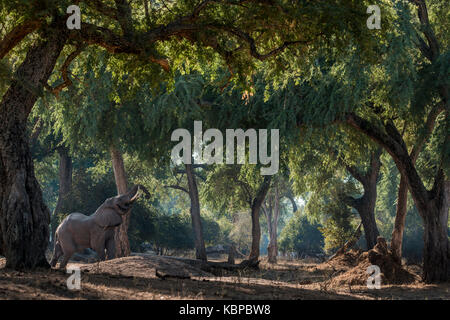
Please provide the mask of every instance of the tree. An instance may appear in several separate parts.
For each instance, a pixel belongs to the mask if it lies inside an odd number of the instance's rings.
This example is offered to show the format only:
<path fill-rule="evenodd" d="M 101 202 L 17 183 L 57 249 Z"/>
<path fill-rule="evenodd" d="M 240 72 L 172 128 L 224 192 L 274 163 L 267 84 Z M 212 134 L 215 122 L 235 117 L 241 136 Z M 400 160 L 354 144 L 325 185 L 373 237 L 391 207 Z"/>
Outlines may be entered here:
<path fill-rule="evenodd" d="M 375 218 L 375 207 L 377 196 L 377 185 L 381 163 L 380 158 L 382 150 L 380 147 L 375 151 L 371 153 L 370 160 L 370 164 L 368 170 L 362 174 L 357 167 L 346 165 L 347 171 L 357 180 L 362 184 L 364 191 L 363 195 L 359 198 L 355 198 L 351 196 L 346 197 L 345 201 L 357 210 L 361 218 L 368 250 L 373 248 L 376 244 L 379 233 Z"/>
<path fill-rule="evenodd" d="M 55 29 L 51 32 L 44 32 L 44 38 L 36 42 L 28 51 L 25 59 L 16 72 L 20 80 L 13 80 L 0 103 L 0 120 L 2 127 L 0 138 L 1 159 L 0 164 L 0 177 L 3 182 L 0 187 L 1 212 L 0 219 L 2 238 L 1 244 L 3 253 L 7 259 L 6 266 L 14 269 L 32 268 L 42 266 L 48 266 L 45 256 L 49 234 L 49 225 L 50 214 L 42 199 L 42 194 L 34 174 L 33 164 L 28 145 L 28 139 L 25 135 L 27 118 L 38 96 L 35 90 L 48 80 L 67 37 L 67 31 L 61 28 L 55 28 L 61 21 L 54 20 L 52 25 Z M 30 93 L 30 88 L 35 88 Z"/>
<path fill-rule="evenodd" d="M 57 148 L 57 150 L 59 157 L 59 184 L 58 199 L 54 209 L 52 213 L 52 217 L 56 216 L 60 212 L 62 208 L 66 198 L 70 193 L 72 186 L 72 171 L 73 167 L 72 160 L 71 156 L 69 155 L 69 151 L 67 147 L 62 145 Z M 52 240 L 56 229 L 51 231 Z"/>
<path fill-rule="evenodd" d="M 424 255 L 423 278 L 425 282 L 432 282 L 447 281 L 450 276 L 450 265 L 448 231 L 448 211 L 450 203 L 449 194 L 450 183 L 448 179 L 448 165 L 450 163 L 449 150 L 450 143 L 448 134 L 442 136 L 440 143 L 440 158 L 435 171 L 433 184 L 431 189 L 427 189 L 415 166 L 415 154 L 420 148 L 423 138 L 420 136 L 413 149 L 414 153 L 409 153 L 404 139 L 392 120 L 386 121 L 380 129 L 374 123 L 351 113 L 347 118 L 347 123 L 357 130 L 365 134 L 385 148 L 395 162 L 402 176 L 406 181 L 415 203 L 424 223 Z M 430 69 L 440 68 L 449 60 L 444 58 L 448 53 L 441 53 L 442 46 L 439 42 L 429 18 L 426 2 L 423 0 L 411 2 L 416 6 L 422 35 L 426 37 L 425 41 L 418 33 L 416 36 L 418 49 L 430 65 Z M 445 113 L 445 118 L 442 122 L 442 126 L 448 131 L 450 125 L 449 110 L 449 85 L 447 76 L 446 80 L 437 78 L 433 83 L 428 83 L 438 96 L 438 102 L 425 109 L 430 104 L 428 100 L 420 107 L 427 111 L 425 121 L 421 123 L 425 128 L 430 124 L 434 123 L 437 116 L 443 112 Z M 425 70 L 421 76 L 427 77 Z"/>
<path fill-rule="evenodd" d="M 336 58 L 331 68 L 326 68 L 318 72 L 311 78 L 303 82 L 287 95 L 288 101 L 282 106 L 297 104 L 290 110 L 298 110 L 296 118 L 298 127 L 324 125 L 337 122 L 346 124 L 350 128 L 365 135 L 384 149 L 392 158 L 401 174 L 406 180 L 409 190 L 424 224 L 424 255 L 423 278 L 426 283 L 445 281 L 449 278 L 449 243 L 447 231 L 449 202 L 448 198 L 449 142 L 448 128 L 450 124 L 448 97 L 448 51 L 444 51 L 448 41 L 444 36 L 446 25 L 438 25 L 439 18 L 445 15 L 445 9 L 436 6 L 436 16 L 429 15 L 425 0 L 411 1 L 418 12 L 417 26 L 410 15 L 410 7 L 397 1 L 391 9 L 394 23 L 379 37 L 388 40 L 389 45 L 385 41 L 380 41 L 379 48 L 381 55 L 376 63 L 364 63 L 351 50 L 346 58 Z M 426 132 L 429 123 L 435 123 L 434 130 L 439 133 L 435 141 L 437 154 L 434 160 L 433 183 L 425 183 L 409 150 L 417 149 L 414 145 L 423 143 L 421 132 Z M 315 100 L 317 94 L 328 89 L 328 93 Z M 302 110 L 298 107 L 300 102 L 309 106 Z"/>
<path fill-rule="evenodd" d="M 324 189 L 315 191 L 308 194 L 305 210 L 305 214 L 312 220 L 321 224 L 319 228 L 324 237 L 325 251 L 329 252 L 340 248 L 348 241 L 355 228 L 353 225 L 354 215 L 350 206 L 345 200 L 348 196 L 358 192 L 356 185 L 353 181 L 346 181 L 340 176 L 329 178 Z"/>
<path fill-rule="evenodd" d="M 352 132 L 340 125 L 325 128 L 315 128 L 311 133 L 300 137 L 300 145 L 296 140 L 291 147 L 290 162 L 290 168 L 296 191 L 300 194 L 312 192 L 326 195 L 329 188 L 334 188 L 336 183 L 341 188 L 339 197 L 335 196 L 335 201 L 342 201 L 341 206 L 349 206 L 355 209 L 361 219 L 364 229 L 367 250 L 373 248 L 379 235 L 375 214 L 375 207 L 377 196 L 377 186 L 381 164 L 382 149 L 375 145 L 361 134 Z M 343 188 L 343 184 L 336 182 L 336 179 L 359 183 L 361 187 L 355 185 L 351 188 Z"/>
<path fill-rule="evenodd" d="M 352 20 L 336 16 L 334 8 L 348 7 L 348 17 L 362 21 L 365 15 L 353 13 L 362 5 L 355 5 L 353 1 L 347 1 L 343 4 L 318 3 L 314 6 L 300 3 L 284 4 L 249 1 L 245 7 L 232 2 L 198 1 L 189 0 L 173 2 L 169 6 L 156 5 L 151 7 L 151 11 L 145 10 L 138 3 L 116 0 L 114 8 L 105 1 L 81 1 L 83 16 L 80 29 L 68 30 L 65 22 L 66 12 L 57 2 L 34 3 L 30 5 L 22 1 L 1 1 L 4 11 L 20 19 L 11 20 L 24 22 L 11 27 L 0 44 L 0 59 L 23 43 L 27 46 L 26 57 L 14 73 L 14 77 L 0 103 L 2 130 L 0 136 L 1 157 L 0 176 L 3 182 L 0 188 L 0 202 L 9 204 L 3 205 L 0 215 L 2 234 L 2 250 L 7 258 L 7 266 L 13 268 L 33 268 L 39 265 L 45 265 L 44 250 L 47 244 L 49 215 L 35 178 L 25 128 L 28 116 L 43 87 L 56 95 L 72 83 L 68 73 L 70 64 L 88 45 L 101 47 L 114 54 L 121 54 L 125 63 L 130 56 L 138 57 L 132 62 L 143 65 L 154 64 L 169 72 L 171 66 L 161 43 L 184 46 L 189 42 L 194 47 L 209 47 L 221 55 L 229 65 L 243 71 L 252 67 L 251 59 L 266 60 L 278 54 L 291 45 L 308 45 L 325 34 L 335 41 L 345 39 L 350 33 L 357 34 L 363 24 L 339 22 Z M 64 81 L 52 88 L 47 83 L 60 55 L 68 45 L 75 45 L 76 49 L 69 54 L 61 66 Z M 33 32 L 38 32 L 41 36 L 30 44 L 26 37 Z M 321 32 L 323 21 L 327 21 L 327 29 Z M 306 11 L 300 17 L 299 13 L 306 9 L 315 9 Z M 317 12 L 321 12 L 319 19 L 313 15 Z M 94 21 L 99 24 L 88 23 L 83 21 Z M 263 48 L 267 53 L 260 53 Z"/>
<path fill-rule="evenodd" d="M 258 168 L 254 165 L 247 164 L 245 165 L 216 165 L 214 169 L 209 172 L 206 181 L 205 188 L 202 193 L 207 202 L 214 205 L 222 211 L 230 211 L 234 212 L 246 209 L 250 210 L 251 222 L 251 230 L 252 238 L 251 247 L 248 260 L 254 262 L 258 261 L 260 253 L 261 225 L 260 227 L 260 212 L 263 202 L 268 191 L 270 189 L 272 176 L 261 176 Z M 230 188 L 231 182 L 234 188 Z"/>
<path fill-rule="evenodd" d="M 197 173 L 193 170 L 197 165 L 189 164 L 184 164 L 185 170 L 176 170 L 176 173 L 180 174 L 186 174 L 187 188 L 181 186 L 179 182 L 176 184 L 167 185 L 166 187 L 175 189 L 183 191 L 189 195 L 190 203 L 190 210 L 192 226 L 192 229 L 194 233 L 194 238 L 196 253 L 196 259 L 207 261 L 207 257 L 206 253 L 205 244 L 203 236 L 203 230 L 201 217 L 200 212 L 200 205 L 199 194 L 196 177 Z"/>
<path fill-rule="evenodd" d="M 266 217 L 268 228 L 269 239 L 268 252 L 268 259 L 269 263 L 277 263 L 278 247 L 277 238 L 278 220 L 280 212 L 280 196 L 278 186 L 275 181 L 273 188 L 273 195 L 269 194 L 262 206 L 262 210 Z"/>
<path fill-rule="evenodd" d="M 112 164 L 117 192 L 118 195 L 128 193 L 128 186 L 127 180 L 123 158 L 121 152 L 116 148 L 112 146 L 110 149 Z M 128 238 L 128 230 L 130 222 L 131 210 L 129 210 L 123 219 L 122 223 L 116 230 L 115 235 L 116 257 L 122 257 L 130 255 L 130 246 Z"/>
<path fill-rule="evenodd" d="M 283 204 L 282 199 L 287 198 L 290 202 L 292 206 L 292 210 L 295 214 L 297 207 L 289 182 L 284 178 L 280 178 L 279 176 L 274 179 L 271 189 L 268 192 L 261 208 L 266 218 L 269 238 L 269 244 L 267 249 L 268 253 L 268 261 L 271 263 L 277 263 L 278 247 L 278 226 L 281 214 L 283 210 Z"/>

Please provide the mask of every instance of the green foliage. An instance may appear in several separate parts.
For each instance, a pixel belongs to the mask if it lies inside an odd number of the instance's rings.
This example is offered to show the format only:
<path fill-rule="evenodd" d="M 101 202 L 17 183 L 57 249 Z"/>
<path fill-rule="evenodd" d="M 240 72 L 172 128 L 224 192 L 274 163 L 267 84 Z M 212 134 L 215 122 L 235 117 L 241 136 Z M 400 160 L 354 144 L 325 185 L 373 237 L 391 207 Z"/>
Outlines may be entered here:
<path fill-rule="evenodd" d="M 311 223 L 305 214 L 299 209 L 288 222 L 284 229 L 282 230 L 279 241 L 279 249 L 283 252 L 295 252 L 299 255 L 306 254 L 310 255 L 320 253 L 323 251 L 324 239 L 320 230 L 320 225 L 316 223 Z"/>
<path fill-rule="evenodd" d="M 76 210 L 90 215 L 107 198 L 116 193 L 107 152 L 112 145 L 123 151 L 129 181 L 142 183 L 150 189 L 153 197 L 150 202 L 141 202 L 133 208 L 129 233 L 132 250 L 140 250 L 140 243 L 147 242 L 164 251 L 193 249 L 192 228 L 188 214 L 189 200 L 186 194 L 163 187 L 172 184 L 186 185 L 175 173 L 177 169 L 170 165 L 171 133 L 178 128 L 185 128 L 192 132 L 193 120 L 202 120 L 205 128 L 276 128 L 280 130 L 281 175 L 289 176 L 296 194 L 308 199 L 305 212 L 295 214 L 281 233 L 280 248 L 286 251 L 307 252 L 332 251 L 342 245 L 354 230 L 353 212 L 345 203 L 345 196 L 360 196 L 361 186 L 345 172 L 343 163 L 365 169 L 374 144 L 344 124 L 335 124 L 351 111 L 381 127 L 389 120 L 400 131 L 409 151 L 426 132 L 425 119 L 432 107 L 439 102 L 439 87 L 450 83 L 449 6 L 438 0 L 427 0 L 430 22 L 441 45 L 440 55 L 431 62 L 419 51 L 417 34 L 422 34 L 412 5 L 404 1 L 269 1 L 247 1 L 244 6 L 228 1 L 210 1 L 192 26 L 202 26 L 187 36 L 169 37 L 147 45 L 146 32 L 190 13 L 199 2 L 194 0 L 152 1 L 148 17 L 140 1 L 130 1 L 136 38 L 129 41 L 146 49 L 139 55 L 107 53 L 92 44 L 71 63 L 69 75 L 73 84 L 56 99 L 38 88 L 41 98 L 33 109 L 29 124 L 30 133 L 41 120 L 45 127 L 32 147 L 37 177 L 43 188 L 45 200 L 51 208 L 56 204 L 58 184 L 58 165 L 54 149 L 64 144 L 69 146 L 74 159 L 73 189 L 63 204 L 62 215 L 52 218 L 54 226 L 67 214 Z M 207 245 L 232 241 L 245 253 L 249 249 L 251 224 L 248 208 L 262 181 L 258 165 L 215 165 L 196 171 L 207 179 L 200 185 L 204 235 Z M 432 187 L 437 167 L 442 164 L 448 177 L 448 119 L 442 114 L 415 164 L 427 188 Z M 64 9 L 70 2 L 0 1 L 1 39 L 14 27 L 28 19 L 41 18 L 46 27 L 54 11 L 65 14 Z M 383 236 L 389 238 L 393 225 L 399 176 L 392 160 L 385 154 L 376 207 L 377 222 Z M 37 32 L 30 35 L 0 62 L 0 93 L 4 94 L 31 43 L 43 34 Z M 403 254 L 415 260 L 421 249 L 422 224 L 413 203 L 409 198 Z M 90 2 L 82 2 L 83 20 L 107 28 L 119 36 L 123 31 L 117 21 L 99 14 Z M 380 4 L 383 14 L 382 31 L 369 31 L 366 27 L 366 8 L 368 4 Z M 257 61 L 251 56 L 263 55 L 287 41 L 303 41 L 287 48 L 274 57 Z M 171 66 L 169 73 L 149 61 L 150 57 L 167 58 Z M 72 44 L 65 47 L 54 70 L 59 70 L 66 57 L 74 48 Z M 255 39 L 255 51 L 245 40 L 236 30 L 241 30 Z M 53 86 L 62 82 L 58 71 L 48 81 Z M 112 6 L 111 1 L 99 1 Z"/>
<path fill-rule="evenodd" d="M 194 246 L 192 230 L 190 227 L 190 221 L 188 216 L 174 215 L 166 215 L 162 214 L 157 217 L 154 222 L 155 233 L 149 238 L 145 239 L 153 244 L 155 248 L 160 249 L 184 250 L 193 248 Z"/>
<path fill-rule="evenodd" d="M 352 215 L 350 211 L 345 209 L 337 205 L 329 206 L 329 211 L 331 214 L 331 216 L 325 220 L 322 227 L 318 227 L 324 236 L 324 249 L 328 254 L 342 247 L 352 234 L 354 230 L 351 221 Z"/>
<path fill-rule="evenodd" d="M 353 224 L 354 214 L 351 207 L 348 206 L 344 200 L 347 195 L 351 195 L 356 192 L 355 185 L 352 181 L 344 181 L 339 179 L 335 179 L 330 181 L 326 189 L 312 193 L 308 199 L 306 206 L 306 214 L 315 220 L 320 221 L 322 225 L 319 229 L 324 236 L 324 250 L 328 253 L 340 247 L 349 239 L 355 228 Z"/>
<path fill-rule="evenodd" d="M 246 254 L 250 252 L 252 235 L 251 237 L 251 214 L 247 211 L 240 211 L 234 213 L 232 219 L 232 226 L 228 236 L 232 242 L 240 252 Z"/>

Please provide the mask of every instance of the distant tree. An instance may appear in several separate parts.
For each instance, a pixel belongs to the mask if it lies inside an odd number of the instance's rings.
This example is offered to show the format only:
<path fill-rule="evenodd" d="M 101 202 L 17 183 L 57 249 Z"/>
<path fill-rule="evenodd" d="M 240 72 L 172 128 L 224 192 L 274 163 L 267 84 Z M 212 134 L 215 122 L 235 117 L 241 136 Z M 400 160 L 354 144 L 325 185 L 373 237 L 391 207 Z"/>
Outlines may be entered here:
<path fill-rule="evenodd" d="M 260 170 L 254 165 L 246 164 L 244 165 L 217 165 L 208 173 L 205 188 L 202 193 L 206 201 L 223 211 L 229 211 L 234 212 L 249 208 L 251 217 L 252 244 L 248 260 L 255 261 L 259 260 L 260 250 L 261 229 L 260 222 L 260 212 L 263 202 L 271 184 L 271 180 L 272 176 L 260 176 Z"/>
<path fill-rule="evenodd" d="M 286 203 L 282 200 L 288 199 L 294 213 L 297 211 L 297 205 L 294 198 L 290 183 L 287 179 L 287 177 L 283 177 L 279 173 L 273 181 L 271 189 L 268 192 L 261 208 L 265 216 L 267 225 L 267 230 L 269 238 L 269 242 L 267 250 L 268 254 L 268 261 L 271 263 L 277 263 L 278 247 L 278 227 L 283 211 L 286 211 Z"/>
<path fill-rule="evenodd" d="M 303 210 L 297 210 L 294 214 L 280 234 L 279 246 L 281 251 L 285 253 L 290 252 L 295 252 L 300 256 L 305 254 L 309 255 L 321 253 L 323 249 L 324 241 L 322 234 L 319 230 L 320 225 L 315 223 L 311 223 L 303 212 Z"/>

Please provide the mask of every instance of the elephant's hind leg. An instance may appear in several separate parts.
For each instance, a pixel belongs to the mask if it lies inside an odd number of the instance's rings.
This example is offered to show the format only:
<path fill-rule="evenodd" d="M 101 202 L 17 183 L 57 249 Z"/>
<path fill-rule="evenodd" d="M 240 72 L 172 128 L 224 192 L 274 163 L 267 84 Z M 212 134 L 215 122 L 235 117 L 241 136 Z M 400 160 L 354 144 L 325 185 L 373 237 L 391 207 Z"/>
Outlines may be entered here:
<path fill-rule="evenodd" d="M 60 264 L 59 269 L 65 269 L 68 262 L 71 256 L 71 255 L 64 254 L 62 262 Z"/>
<path fill-rule="evenodd" d="M 70 247 L 70 248 L 65 247 L 64 249 L 63 247 L 63 258 L 62 262 L 61 262 L 59 267 L 60 269 L 64 269 L 66 266 L 70 258 L 71 258 L 75 251 L 74 249 Z"/>
<path fill-rule="evenodd" d="M 50 263 L 51 267 L 55 267 L 59 259 L 63 254 L 63 252 L 60 244 L 58 243 L 60 242 L 55 242 L 54 250 L 52 259 Z"/>

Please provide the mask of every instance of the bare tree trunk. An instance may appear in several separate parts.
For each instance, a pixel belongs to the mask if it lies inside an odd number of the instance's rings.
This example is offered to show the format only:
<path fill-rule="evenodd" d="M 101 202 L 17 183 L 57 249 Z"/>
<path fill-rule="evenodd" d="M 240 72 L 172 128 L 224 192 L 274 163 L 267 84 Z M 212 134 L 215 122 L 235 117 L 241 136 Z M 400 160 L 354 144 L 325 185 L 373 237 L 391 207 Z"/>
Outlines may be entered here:
<path fill-rule="evenodd" d="M 63 206 L 64 200 L 71 190 L 72 184 L 72 159 L 68 153 L 68 149 L 64 146 L 61 146 L 56 149 L 59 155 L 59 187 L 58 198 L 57 203 L 52 213 L 52 217 L 56 217 L 56 216 L 60 211 Z M 54 239 L 54 234 L 56 230 L 56 224 L 51 222 L 51 238 Z"/>
<path fill-rule="evenodd" d="M 381 165 L 380 158 L 382 151 L 381 147 L 371 155 L 370 169 L 367 172 L 363 174 L 355 167 L 346 166 L 349 173 L 363 185 L 364 193 L 362 197 L 355 199 L 349 196 L 348 203 L 356 209 L 360 215 L 366 240 L 367 249 L 370 250 L 376 245 L 379 234 L 375 218 L 375 207 L 377 195 L 377 181 Z"/>
<path fill-rule="evenodd" d="M 119 150 L 112 146 L 110 149 L 110 151 L 117 190 L 118 194 L 123 194 L 127 193 L 127 179 L 122 155 Z M 131 209 L 123 218 L 122 224 L 116 229 L 115 234 L 116 257 L 124 257 L 130 255 L 130 247 L 128 237 L 128 230 L 130 222 Z"/>
<path fill-rule="evenodd" d="M 196 259 L 207 261 L 207 257 L 206 253 L 201 220 L 200 211 L 200 207 L 198 191 L 196 180 L 193 169 L 191 164 L 185 164 L 186 171 L 189 189 L 189 194 L 191 202 L 191 206 L 190 210 L 193 230 L 194 234 L 196 254 Z"/>
<path fill-rule="evenodd" d="M 272 209 L 272 205 L 269 206 L 270 213 L 267 216 L 268 230 L 269 235 L 268 256 L 268 263 L 277 263 L 278 248 L 277 239 L 277 232 L 279 213 L 279 200 L 280 200 L 278 187 L 276 184 L 274 188 L 273 203 L 273 212 Z"/>
<path fill-rule="evenodd" d="M 448 238 L 448 218 L 450 202 L 450 181 L 441 182 L 443 183 L 435 184 L 435 188 L 430 192 L 431 198 L 427 205 L 427 209 L 423 215 L 424 221 L 424 246 L 423 269 L 423 279 L 426 283 L 450 281 L 450 246 Z M 444 179 L 444 174 L 442 173 L 441 178 Z"/>
<path fill-rule="evenodd" d="M 42 194 L 34 173 L 34 167 L 28 144 L 30 139 L 26 135 L 27 118 L 38 97 L 37 92 L 48 79 L 67 38 L 66 30 L 61 23 L 54 31 L 43 36 L 28 52 L 24 60 L 18 69 L 10 86 L 4 95 L 0 104 L 0 199 L 0 222 L 2 251 L 7 260 L 6 267 L 17 269 L 32 269 L 40 266 L 49 267 L 45 254 L 49 237 L 49 230 L 50 214 L 42 198 Z"/>
<path fill-rule="evenodd" d="M 405 226 L 407 211 L 408 188 L 407 179 L 405 176 L 401 175 L 401 177 L 398 191 L 397 202 L 396 216 L 390 244 L 392 257 L 396 262 L 401 264 L 402 251 L 403 235 Z M 427 119 L 425 129 L 426 129 L 425 133 L 413 148 L 410 154 L 411 161 L 414 165 L 425 143 L 433 131 L 436 119 L 440 112 L 440 108 L 434 108 Z"/>
<path fill-rule="evenodd" d="M 405 177 L 401 175 L 397 199 L 397 205 L 395 221 L 390 245 L 391 251 L 392 256 L 396 262 L 401 264 L 403 236 L 406 218 L 407 210 L 407 202 L 408 190 L 407 181 Z"/>
<path fill-rule="evenodd" d="M 361 218 L 362 224 L 364 228 L 364 232 L 366 240 L 367 249 L 369 250 L 373 248 L 376 244 L 379 233 L 376 223 L 374 210 L 376 199 L 376 186 L 371 186 L 370 189 L 366 191 L 363 197 L 359 199 L 360 203 L 356 208 Z"/>
<path fill-rule="evenodd" d="M 260 245 L 261 231 L 259 219 L 260 215 L 260 210 L 263 202 L 270 186 L 271 176 L 265 176 L 264 180 L 258 191 L 256 196 L 253 200 L 251 208 L 252 226 L 252 243 L 249 258 L 250 261 L 258 261 L 260 254 Z"/>

